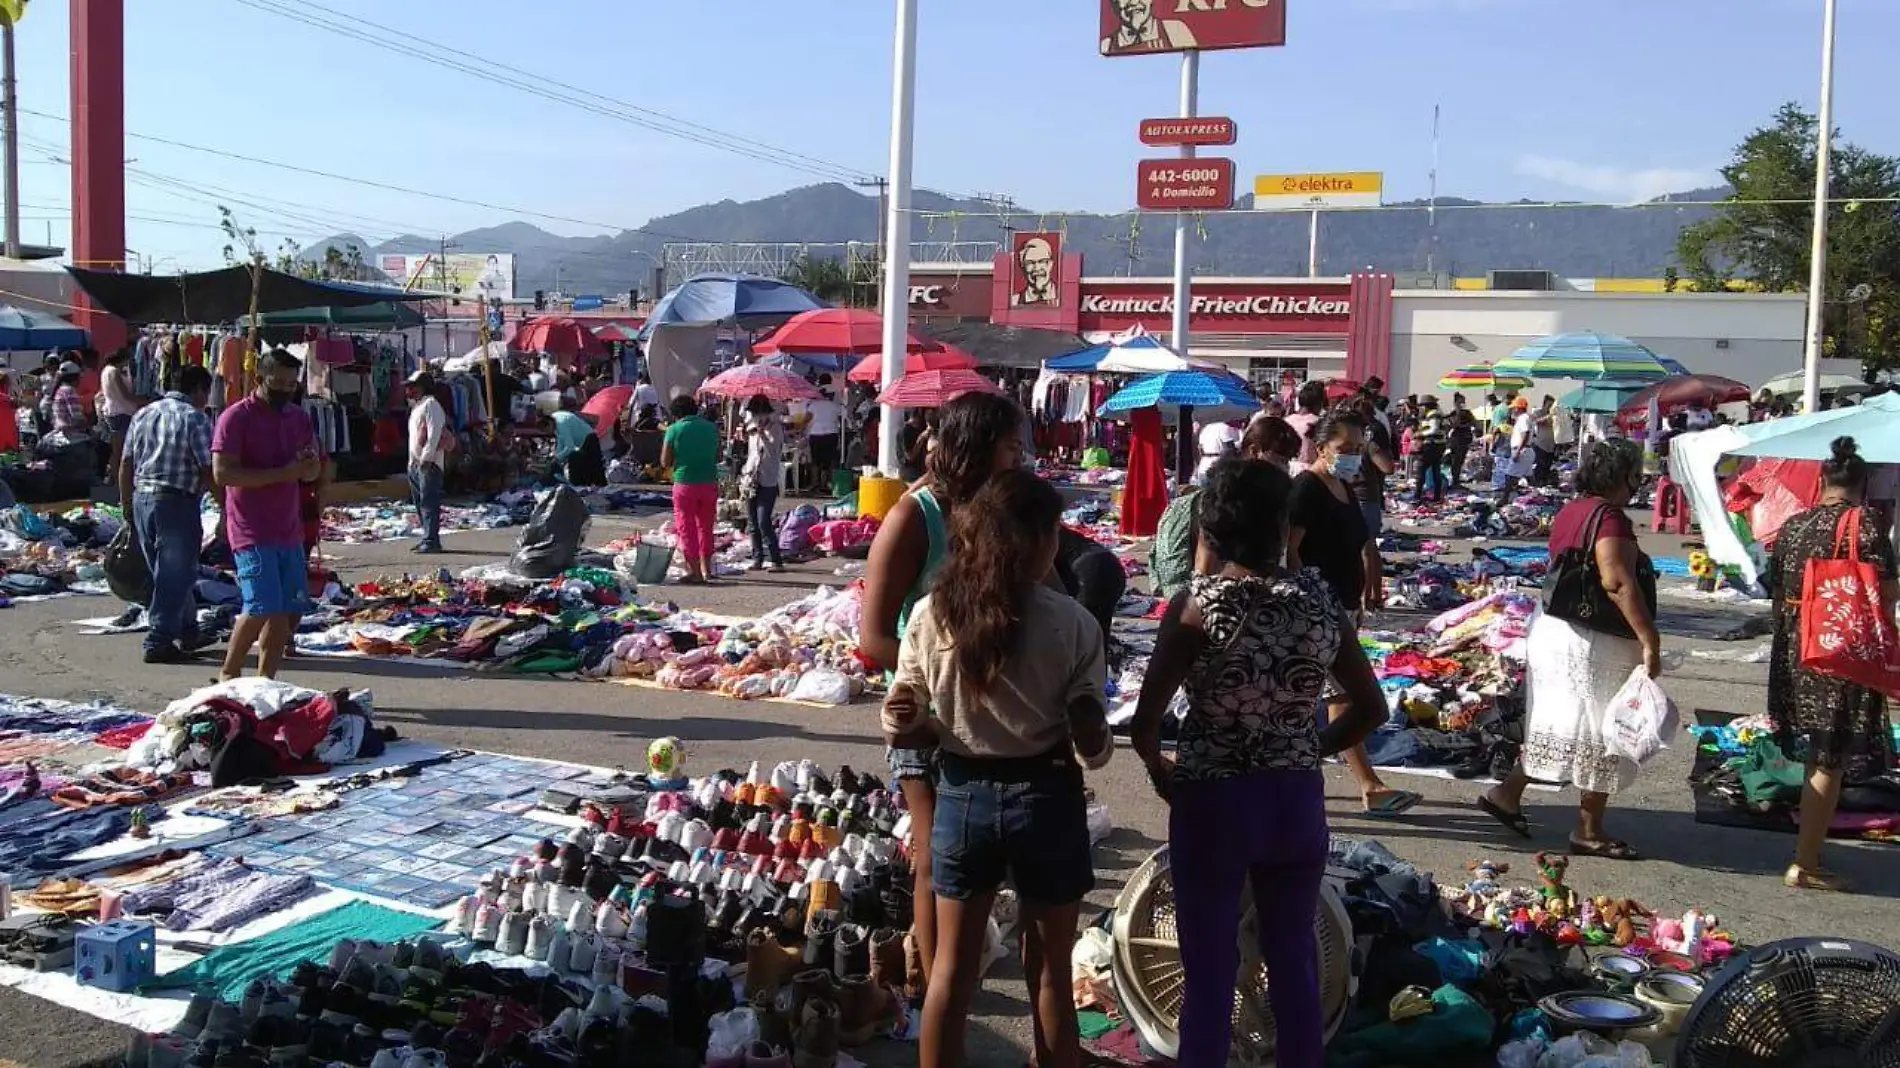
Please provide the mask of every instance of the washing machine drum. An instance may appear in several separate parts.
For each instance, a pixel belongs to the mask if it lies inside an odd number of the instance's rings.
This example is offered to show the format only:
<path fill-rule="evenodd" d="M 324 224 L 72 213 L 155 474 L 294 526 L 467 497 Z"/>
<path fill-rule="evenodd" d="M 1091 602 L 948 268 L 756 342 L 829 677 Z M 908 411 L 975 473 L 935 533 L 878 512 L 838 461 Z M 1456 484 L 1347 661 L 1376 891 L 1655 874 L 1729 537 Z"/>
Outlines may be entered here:
<path fill-rule="evenodd" d="M 1178 949 L 1175 906 L 1167 847 L 1162 847 L 1137 869 L 1118 897 L 1112 923 L 1115 946 L 1113 971 L 1124 1014 L 1152 1049 L 1171 1060 L 1179 1055 L 1179 1019 L 1184 993 L 1184 976 Z M 1258 949 L 1258 923 L 1251 890 L 1242 889 L 1242 919 L 1238 936 L 1240 962 L 1234 1011 L 1233 1056 L 1241 1063 L 1270 1064 L 1277 1046 L 1274 1020 L 1267 994 L 1271 980 Z M 1356 989 L 1350 920 L 1336 886 L 1325 884 L 1314 920 L 1326 1038 L 1330 1039 L 1344 1021 Z"/>

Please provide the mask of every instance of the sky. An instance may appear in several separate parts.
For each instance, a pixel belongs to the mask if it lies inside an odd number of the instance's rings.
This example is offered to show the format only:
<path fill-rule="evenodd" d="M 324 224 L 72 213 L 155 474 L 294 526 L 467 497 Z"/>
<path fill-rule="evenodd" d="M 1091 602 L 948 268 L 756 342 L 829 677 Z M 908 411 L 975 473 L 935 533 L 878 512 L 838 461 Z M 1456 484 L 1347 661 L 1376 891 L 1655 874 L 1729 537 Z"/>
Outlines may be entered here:
<path fill-rule="evenodd" d="M 875 176 L 888 170 L 894 0 L 545 0 L 539 5 L 477 0 L 126 0 L 128 144 L 128 241 L 138 263 L 163 272 L 221 264 L 217 205 L 230 204 L 268 249 L 348 230 L 378 241 L 403 231 L 437 236 L 518 219 L 564 235 L 612 232 L 709 201 L 758 199 L 800 185 Z M 1524 198 L 1624 203 L 1713 183 L 1734 145 L 1785 101 L 1818 104 L 1821 0 L 1290 0 L 1286 47 L 1204 55 L 1200 111 L 1236 118 L 1242 191 L 1255 173 L 1384 170 L 1388 202 L 1428 195 L 1434 104 L 1442 106 L 1439 194 L 1489 200 Z M 1048 213 L 1126 210 L 1132 205 L 1139 119 L 1175 113 L 1180 61 L 1171 56 L 1099 57 L 1095 4 L 1089 0 L 919 0 L 916 184 L 956 194 L 999 194 Z M 18 30 L 24 237 L 65 244 L 70 200 L 68 3 L 39 0 Z M 1835 121 L 1848 140 L 1900 154 L 1900 78 L 1887 44 L 1900 39 L 1900 0 L 1841 0 Z M 742 139 L 749 156 L 657 130 Z M 254 163 L 153 141 L 152 137 L 255 158 Z M 294 20 L 285 11 L 345 28 L 347 35 Z M 432 53 L 475 71 L 439 66 Z"/>

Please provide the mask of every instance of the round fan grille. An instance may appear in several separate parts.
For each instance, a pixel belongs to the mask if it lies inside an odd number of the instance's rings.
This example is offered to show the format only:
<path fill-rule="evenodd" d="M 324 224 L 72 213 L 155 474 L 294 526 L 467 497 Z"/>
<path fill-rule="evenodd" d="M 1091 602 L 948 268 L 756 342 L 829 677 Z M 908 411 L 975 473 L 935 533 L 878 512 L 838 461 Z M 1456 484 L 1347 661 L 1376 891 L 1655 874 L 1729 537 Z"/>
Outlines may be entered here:
<path fill-rule="evenodd" d="M 1179 957 L 1168 849 L 1157 850 L 1129 879 L 1117 900 L 1113 922 L 1116 945 L 1113 971 L 1125 1014 L 1150 1046 L 1167 1058 L 1178 1057 L 1178 1024 L 1184 990 L 1184 976 Z M 1269 976 L 1258 951 L 1258 925 L 1251 892 L 1242 891 L 1243 911 L 1238 940 L 1241 959 L 1233 1017 L 1235 1054 L 1244 1063 L 1269 1063 L 1277 1045 L 1272 1012 L 1267 996 Z M 1332 1037 L 1350 1007 L 1353 986 L 1350 919 L 1336 890 L 1329 884 L 1324 887 L 1315 921 L 1326 1037 Z"/>
<path fill-rule="evenodd" d="M 1800 938 L 1771 943 L 1731 962 L 1707 982 L 1707 988 L 1683 1022 L 1674 1059 L 1675 1068 L 1900 1068 L 1900 956 L 1874 945 L 1850 940 Z"/>

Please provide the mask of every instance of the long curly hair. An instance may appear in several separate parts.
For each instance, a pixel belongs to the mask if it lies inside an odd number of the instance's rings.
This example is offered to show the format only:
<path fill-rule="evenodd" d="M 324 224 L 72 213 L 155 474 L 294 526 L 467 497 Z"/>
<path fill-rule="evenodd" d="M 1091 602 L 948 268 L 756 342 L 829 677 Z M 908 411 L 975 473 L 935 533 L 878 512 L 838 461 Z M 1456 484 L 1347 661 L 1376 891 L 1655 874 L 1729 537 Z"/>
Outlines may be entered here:
<path fill-rule="evenodd" d="M 1000 445 L 1020 436 L 1023 415 L 1019 406 L 1007 397 L 984 393 L 966 393 L 947 402 L 938 411 L 935 442 L 925 464 L 935 493 L 948 509 L 973 499 L 994 473 L 995 455 Z"/>
<path fill-rule="evenodd" d="M 952 640 L 958 673 L 971 692 L 982 693 L 994 684 L 1018 643 L 1020 625 L 1033 590 L 1044 576 L 1030 573 L 1050 539 L 1057 538 L 1063 505 L 1060 493 L 1046 482 L 1021 468 L 996 472 L 951 519 L 951 550 L 932 591 L 931 604 L 934 618 Z"/>

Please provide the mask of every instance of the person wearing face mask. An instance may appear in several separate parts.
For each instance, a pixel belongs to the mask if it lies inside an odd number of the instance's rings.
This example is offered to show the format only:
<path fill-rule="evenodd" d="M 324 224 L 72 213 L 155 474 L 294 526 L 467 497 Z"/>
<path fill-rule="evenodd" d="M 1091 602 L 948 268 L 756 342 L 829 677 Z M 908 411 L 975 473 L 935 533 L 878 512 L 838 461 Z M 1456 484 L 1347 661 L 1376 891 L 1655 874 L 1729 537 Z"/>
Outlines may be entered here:
<path fill-rule="evenodd" d="M 1316 460 L 1294 480 L 1289 497 L 1289 528 L 1286 550 L 1288 570 L 1295 573 L 1305 568 L 1315 569 L 1356 622 L 1383 605 L 1382 560 L 1350 486 L 1364 466 L 1369 434 L 1365 418 L 1347 407 L 1330 412 L 1317 426 L 1311 439 Z M 1377 775 L 1362 743 L 1344 754 L 1363 796 L 1365 816 L 1391 818 L 1411 809 L 1423 799 L 1417 792 L 1389 789 Z M 1349 712 L 1350 699 L 1329 679 L 1323 699 L 1335 720 Z"/>
<path fill-rule="evenodd" d="M 233 552 L 242 603 L 221 672 L 222 681 L 238 677 L 254 645 L 259 649 L 258 675 L 274 679 L 297 621 L 305 608 L 308 578 L 301 520 L 299 484 L 320 478 L 322 467 L 310 418 L 296 402 L 302 364 L 283 349 L 272 350 L 258 362 L 258 389 L 221 413 L 211 443 L 214 481 L 225 491 L 226 534 Z"/>

